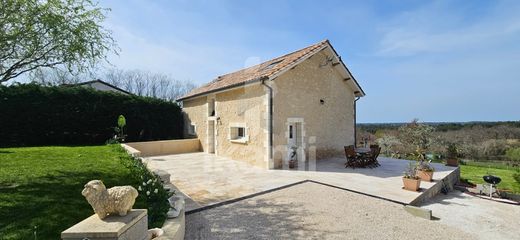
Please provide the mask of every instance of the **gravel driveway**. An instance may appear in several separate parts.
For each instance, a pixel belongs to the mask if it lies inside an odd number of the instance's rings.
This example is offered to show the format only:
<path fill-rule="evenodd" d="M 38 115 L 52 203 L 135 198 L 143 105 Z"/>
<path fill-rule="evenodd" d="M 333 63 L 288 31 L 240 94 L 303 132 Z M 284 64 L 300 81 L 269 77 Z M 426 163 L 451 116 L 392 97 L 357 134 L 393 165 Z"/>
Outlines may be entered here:
<path fill-rule="evenodd" d="M 440 218 L 439 223 L 450 226 L 454 226 L 466 232 L 474 233 L 478 239 L 520 239 L 520 206 L 502 203 L 480 198 L 458 191 L 453 191 L 446 195 L 439 194 L 421 207 L 432 210 L 434 216 Z"/>
<path fill-rule="evenodd" d="M 403 210 L 403 206 L 398 204 L 314 183 L 308 182 L 241 201 L 192 214 L 186 216 L 186 239 L 414 239 L 472 239 L 476 237 L 450 226 L 443 225 L 438 221 L 430 221 L 412 216 Z"/>

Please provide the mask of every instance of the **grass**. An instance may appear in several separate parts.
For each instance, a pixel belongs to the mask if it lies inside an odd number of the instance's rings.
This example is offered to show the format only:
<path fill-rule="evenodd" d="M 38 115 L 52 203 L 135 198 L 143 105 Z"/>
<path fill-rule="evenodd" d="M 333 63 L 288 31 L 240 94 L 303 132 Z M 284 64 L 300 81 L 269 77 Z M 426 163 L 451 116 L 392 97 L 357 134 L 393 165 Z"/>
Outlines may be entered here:
<path fill-rule="evenodd" d="M 465 160 L 464 163 L 459 165 L 461 170 L 461 181 L 476 185 L 485 183 L 483 179 L 483 176 L 490 174 L 498 176 L 503 180 L 498 184 L 497 187 L 502 190 L 508 190 L 516 194 L 520 194 L 520 168 L 516 167 L 509 166 L 499 162 L 487 161 L 471 161 Z M 439 160 L 435 160 L 431 162 L 444 163 L 444 161 Z"/>
<path fill-rule="evenodd" d="M 485 175 L 490 174 L 498 176 L 503 180 L 496 186 L 500 189 L 505 190 L 509 190 L 515 193 L 520 193 L 520 170 L 512 168 L 502 168 L 488 167 L 472 165 L 460 165 L 461 171 L 461 180 L 463 180 L 473 184 L 480 184 L 485 183 L 482 178 Z"/>
<path fill-rule="evenodd" d="M 35 230 L 38 239 L 60 239 L 60 233 L 64 230 L 94 213 L 93 210 L 81 194 L 84 184 L 93 179 L 101 179 L 108 188 L 115 185 L 136 185 L 128 169 L 121 164 L 119 158 L 124 153 L 110 146 L 91 146 L 87 147 L 39 147 L 17 148 L 0 148 L 0 239 L 35 239 Z M 133 208 L 146 208 L 144 201 L 138 201 Z"/>

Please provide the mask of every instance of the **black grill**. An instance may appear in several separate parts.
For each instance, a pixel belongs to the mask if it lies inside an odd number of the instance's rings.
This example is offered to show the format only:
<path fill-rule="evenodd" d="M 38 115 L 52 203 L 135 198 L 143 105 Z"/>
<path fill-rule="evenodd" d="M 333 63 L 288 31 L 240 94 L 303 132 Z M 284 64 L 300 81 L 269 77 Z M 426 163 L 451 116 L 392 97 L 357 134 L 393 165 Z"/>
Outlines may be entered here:
<path fill-rule="evenodd" d="M 501 182 L 501 178 L 496 176 L 490 175 L 485 175 L 487 176 L 483 176 L 483 180 L 488 183 L 491 184 L 495 185 Z"/>

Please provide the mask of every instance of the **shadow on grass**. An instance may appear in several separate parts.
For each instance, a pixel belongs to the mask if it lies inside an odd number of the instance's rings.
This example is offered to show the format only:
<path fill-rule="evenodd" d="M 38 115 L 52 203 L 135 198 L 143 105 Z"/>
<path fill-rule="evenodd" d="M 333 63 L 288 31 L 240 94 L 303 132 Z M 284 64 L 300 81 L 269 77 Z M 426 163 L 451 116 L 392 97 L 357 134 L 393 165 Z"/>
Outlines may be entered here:
<path fill-rule="evenodd" d="M 60 171 L 56 174 L 30 179 L 30 183 L 22 184 L 13 188 L 8 188 L 0 189 L 0 231 L 2 234 L 1 239 L 34 239 L 34 230 L 36 229 L 38 239 L 60 239 L 61 232 L 94 213 L 93 210 L 85 199 L 81 194 L 84 184 L 93 179 L 102 179 L 107 186 L 122 185 L 128 185 L 128 176 L 121 174 L 96 171 L 76 171 L 72 172 Z"/>
<path fill-rule="evenodd" d="M 15 153 L 13 151 L 0 150 L 0 154 L 6 154 Z"/>

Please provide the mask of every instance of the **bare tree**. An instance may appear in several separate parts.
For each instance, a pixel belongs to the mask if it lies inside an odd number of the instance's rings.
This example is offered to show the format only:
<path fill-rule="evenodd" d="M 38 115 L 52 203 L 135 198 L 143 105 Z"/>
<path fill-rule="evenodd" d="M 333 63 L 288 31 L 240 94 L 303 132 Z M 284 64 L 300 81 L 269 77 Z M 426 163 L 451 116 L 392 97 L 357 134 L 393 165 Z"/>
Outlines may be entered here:
<path fill-rule="evenodd" d="M 72 75 L 69 71 L 58 68 L 54 68 L 52 69 L 37 69 L 30 73 L 29 77 L 31 81 L 44 85 L 49 86 L 68 84 L 74 84 L 78 83 L 82 81 L 82 79 L 86 78 L 86 75 Z"/>
<path fill-rule="evenodd" d="M 110 69 L 99 78 L 103 79 L 109 83 L 140 96 L 145 96 L 164 99 L 169 101 L 173 101 L 197 87 L 192 83 L 188 81 L 183 81 L 175 79 L 169 75 L 140 70 L 132 70 Z"/>
<path fill-rule="evenodd" d="M 170 101 L 174 101 L 178 98 L 184 95 L 196 87 L 194 84 L 188 81 L 183 81 L 175 79 L 169 75 L 140 70 L 125 70 L 113 68 L 109 69 L 98 75 L 89 75 L 85 74 L 79 75 L 74 75 L 67 71 L 58 69 L 37 70 L 30 74 L 30 79 L 34 82 L 44 85 L 52 86 L 66 84 L 74 84 L 91 79 L 100 79 L 110 84 L 125 90 L 139 96 L 144 96 L 164 99 Z"/>

